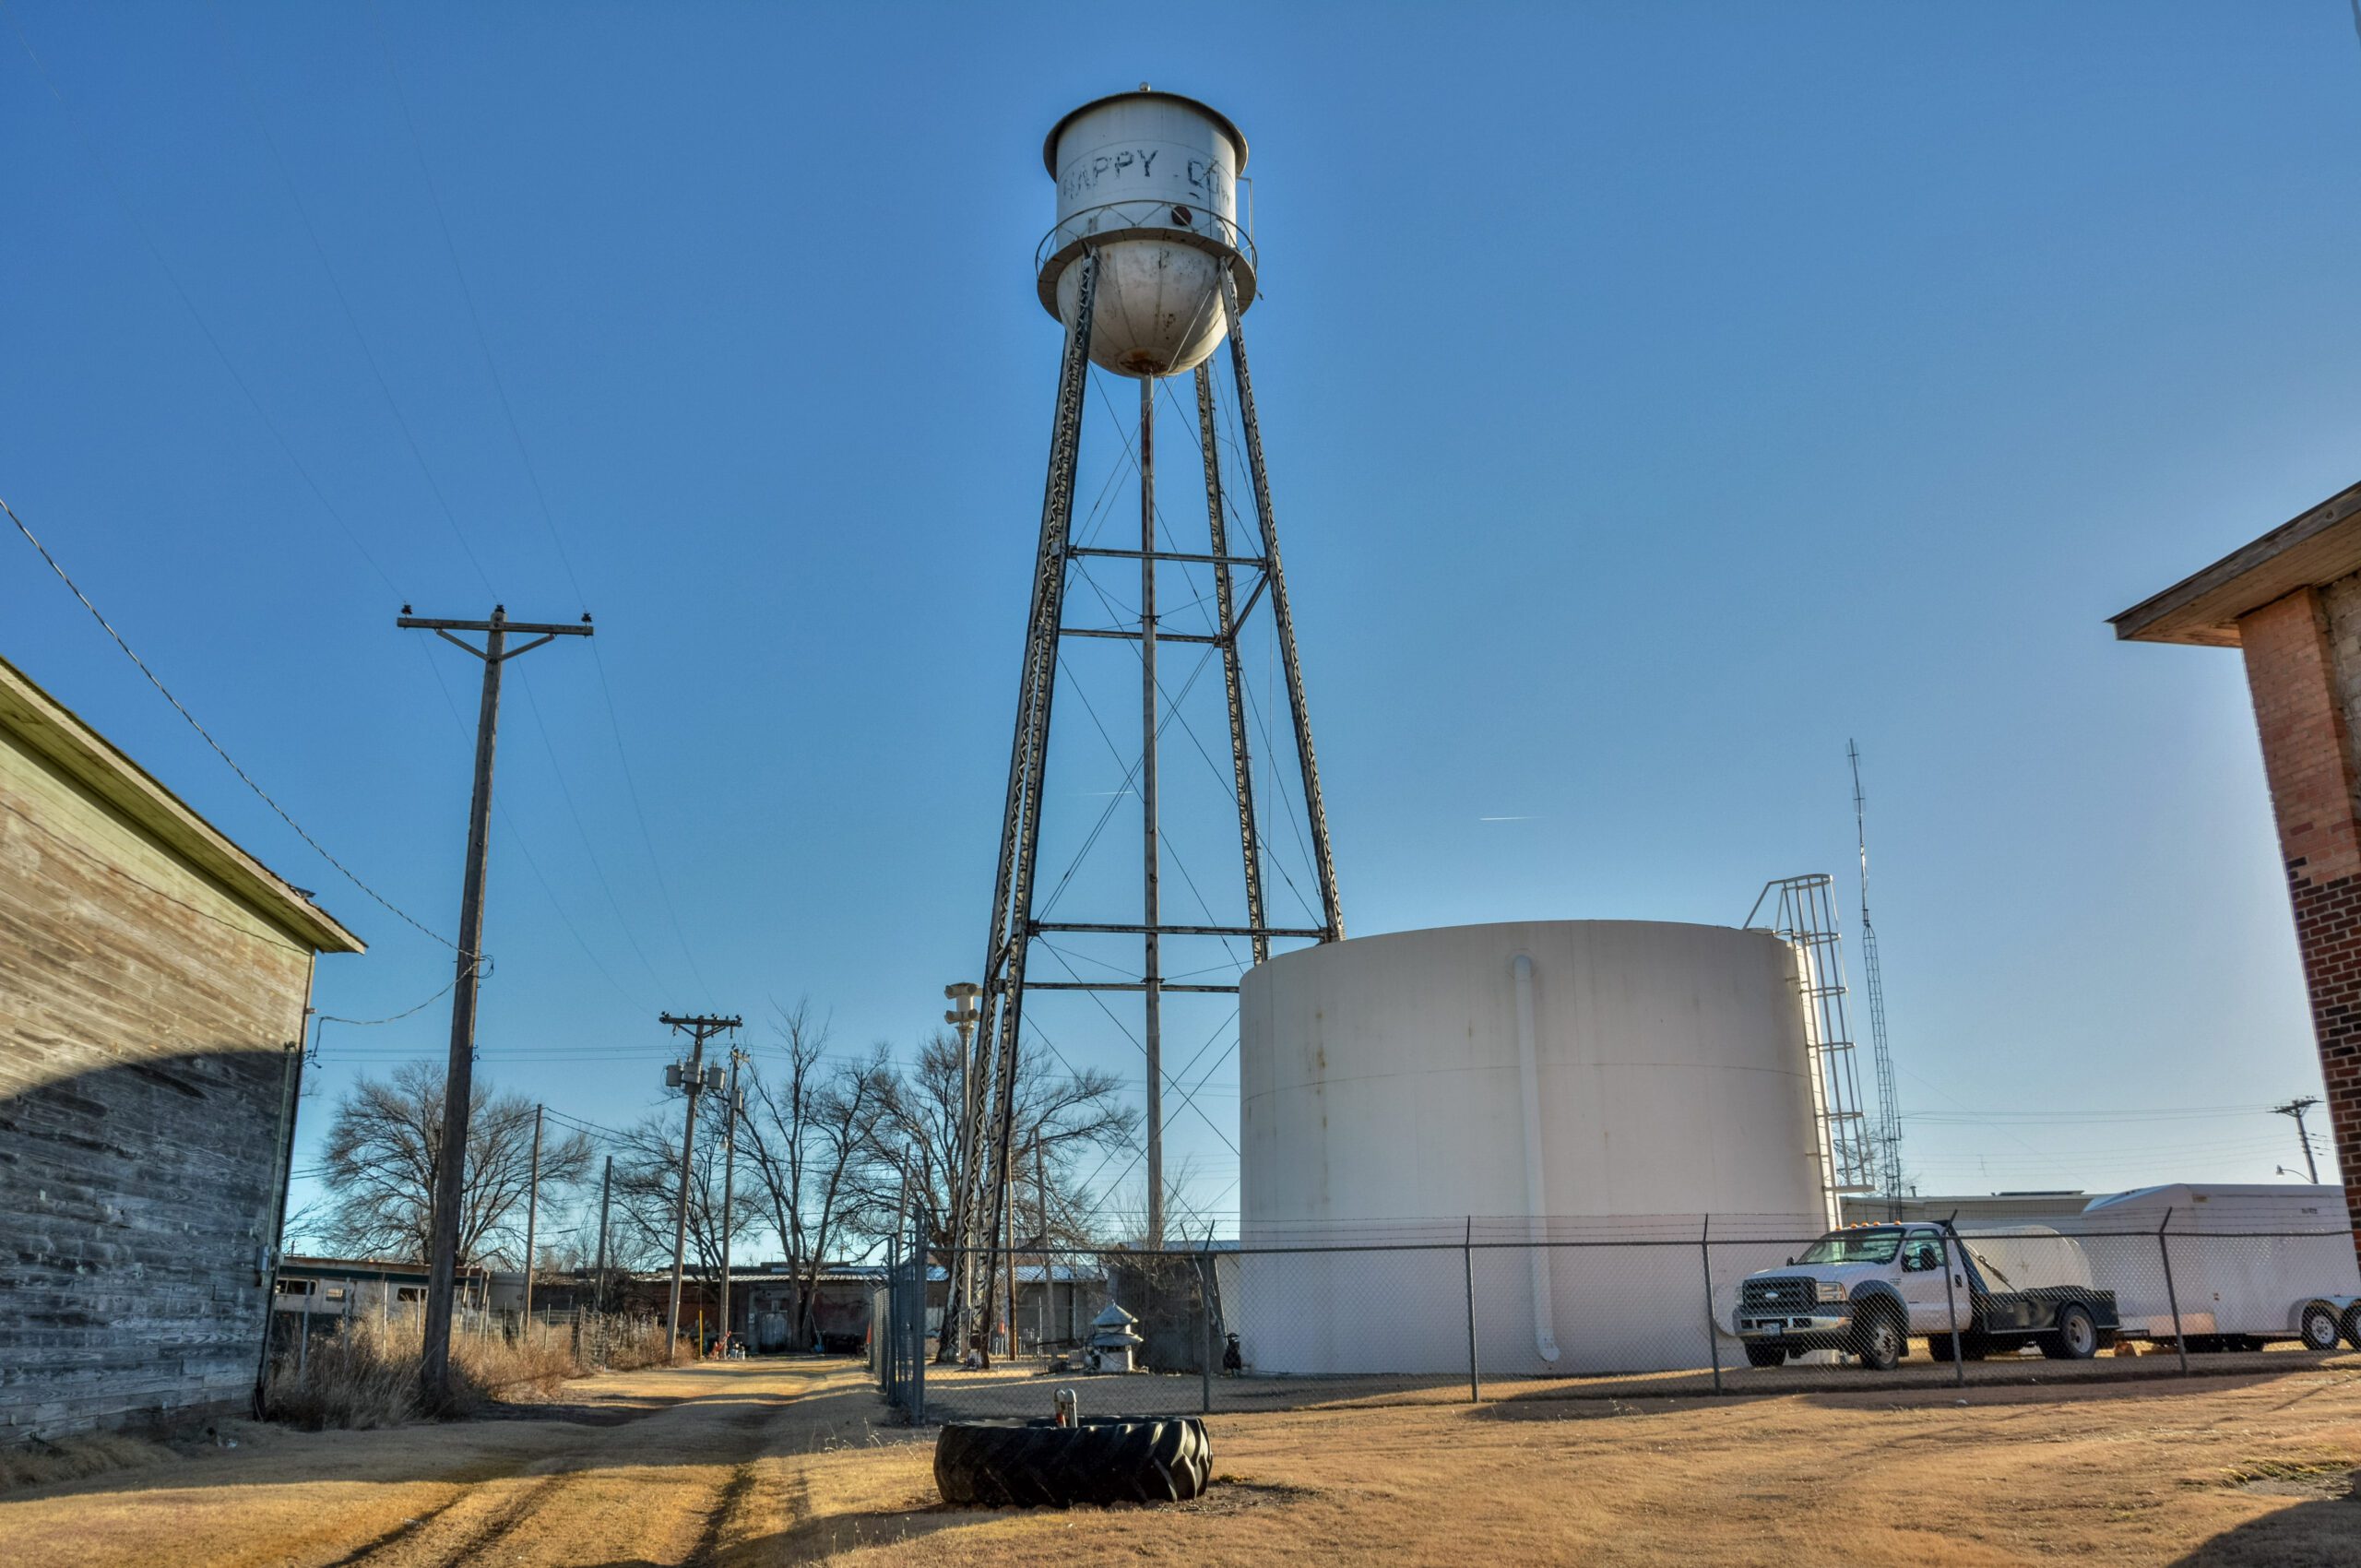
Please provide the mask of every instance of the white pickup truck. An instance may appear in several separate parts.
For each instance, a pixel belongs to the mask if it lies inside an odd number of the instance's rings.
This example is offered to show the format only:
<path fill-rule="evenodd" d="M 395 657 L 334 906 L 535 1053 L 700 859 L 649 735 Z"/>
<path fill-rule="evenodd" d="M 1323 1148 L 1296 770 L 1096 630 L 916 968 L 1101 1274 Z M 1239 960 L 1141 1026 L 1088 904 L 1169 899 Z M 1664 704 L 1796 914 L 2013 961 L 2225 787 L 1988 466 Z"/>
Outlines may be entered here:
<path fill-rule="evenodd" d="M 2114 1292 L 2094 1287 L 2088 1262 L 2076 1241 L 2042 1227 L 2016 1226 L 1964 1233 L 1947 1223 L 1891 1223 L 1853 1226 L 1827 1233 L 1783 1268 L 1760 1271 L 1742 1281 L 1734 1324 L 1751 1365 L 1770 1368 L 1809 1349 L 1833 1349 L 1856 1355 L 1866 1368 L 1890 1371 L 1906 1353 L 1910 1336 L 1925 1336 L 1935 1360 L 1971 1359 L 2031 1343 L 2054 1359 L 2086 1359 L 2112 1341 L 2119 1326 Z"/>

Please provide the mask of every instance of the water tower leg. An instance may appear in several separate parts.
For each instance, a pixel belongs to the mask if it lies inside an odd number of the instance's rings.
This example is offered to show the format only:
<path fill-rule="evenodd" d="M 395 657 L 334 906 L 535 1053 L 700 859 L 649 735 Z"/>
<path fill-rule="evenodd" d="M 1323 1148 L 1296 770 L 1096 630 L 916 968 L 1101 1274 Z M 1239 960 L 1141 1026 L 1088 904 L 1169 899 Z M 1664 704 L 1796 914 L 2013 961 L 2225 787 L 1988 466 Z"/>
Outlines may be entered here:
<path fill-rule="evenodd" d="M 1201 363 L 1194 374 L 1216 587 L 1217 636 L 1220 639 L 1233 754 L 1234 787 L 1238 806 L 1249 926 L 1256 932 L 1252 940 L 1252 959 L 1258 964 L 1269 956 L 1253 801 L 1252 763 L 1237 636 L 1238 631 L 1222 493 L 1211 366 Z"/>
<path fill-rule="evenodd" d="M 1242 328 L 1241 314 L 1235 279 L 1226 266 L 1221 279 L 1228 341 L 1273 609 L 1274 624 L 1287 687 L 1312 852 L 1321 890 L 1325 941 L 1339 941 L 1345 936 L 1329 831 L 1318 774 L 1287 592 L 1285 582 Z"/>
<path fill-rule="evenodd" d="M 1054 414 L 1036 571 L 1013 742 L 974 1058 L 978 1123 L 968 1146 L 978 1152 L 959 1174 L 953 1230 L 963 1253 L 982 1253 L 988 1280 L 1000 1224 L 1000 1173 L 1009 1169 L 1024 980 L 1030 939 L 1043 780 L 1068 559 L 1067 555 L 1098 263 L 1094 254 L 1079 261 L 1076 320 L 1067 336 Z M 946 1313 L 945 1325 L 966 1324 L 977 1311 L 974 1300 L 955 1300 Z M 960 1290 L 961 1271 L 953 1270 L 952 1290 Z"/>
<path fill-rule="evenodd" d="M 1158 773 L 1157 735 L 1159 719 L 1157 677 L 1157 552 L 1154 466 L 1154 376 L 1140 380 L 1138 462 L 1141 519 L 1141 651 L 1143 676 L 1143 745 L 1140 778 L 1144 835 L 1144 972 L 1146 1145 L 1146 1239 L 1151 1249 L 1164 1246 L 1163 1136 L 1161 1093 L 1161 1011 Z"/>

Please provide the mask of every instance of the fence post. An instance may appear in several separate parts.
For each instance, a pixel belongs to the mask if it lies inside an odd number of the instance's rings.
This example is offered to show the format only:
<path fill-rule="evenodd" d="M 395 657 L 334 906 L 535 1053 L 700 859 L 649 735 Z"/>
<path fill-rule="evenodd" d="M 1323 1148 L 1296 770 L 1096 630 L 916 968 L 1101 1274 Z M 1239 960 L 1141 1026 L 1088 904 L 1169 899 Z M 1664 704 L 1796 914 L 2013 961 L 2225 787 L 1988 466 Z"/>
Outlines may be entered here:
<path fill-rule="evenodd" d="M 299 1324 L 300 1336 L 299 1339 L 298 1377 L 299 1385 L 307 1380 L 308 1329 L 312 1298 L 308 1289 L 303 1300 Z M 311 1289 L 316 1289 L 316 1281 L 306 1281 Z"/>
<path fill-rule="evenodd" d="M 2168 1241 L 2165 1233 L 2173 1213 L 2173 1207 L 2169 1206 L 2159 1226 L 2157 1236 L 2166 1287 L 2169 1305 L 2174 1319 L 2175 1341 L 2180 1371 L 2184 1376 L 2189 1372 L 2188 1351 L 2170 1258 Z"/>
<path fill-rule="evenodd" d="M 1953 1278 L 1954 1262 L 1952 1250 L 1955 1239 L 1947 1222 L 1944 1229 L 1944 1253 L 1943 1273 L 1946 1293 L 1947 1316 L 1950 1329 L 1950 1344 L 1954 1373 L 1955 1386 L 1964 1387 L 1964 1344 L 1957 1314 Z"/>
<path fill-rule="evenodd" d="M 1202 1330 L 1201 1377 L 1202 1413 L 1212 1413 L 1212 1370 L 1214 1348 L 1214 1332 L 1212 1315 L 1213 1292 L 1208 1285 L 1211 1262 L 1210 1246 L 1211 1235 L 1209 1227 L 1204 1251 L 1200 1253 L 1198 1277 Z"/>
<path fill-rule="evenodd" d="M 1703 1217 L 1703 1222 L 1701 1231 L 1701 1257 L 1703 1270 L 1705 1324 L 1712 1362 L 1713 1390 L 1717 1394 L 1724 1392 L 1721 1366 L 1718 1352 L 1718 1327 L 1714 1313 L 1710 1253 L 1710 1212 Z"/>
<path fill-rule="evenodd" d="M 912 1399 L 913 1425 L 923 1427 L 926 1420 L 926 1348 L 929 1272 L 924 1219 L 914 1210 L 912 1217 L 912 1253 L 910 1264 L 915 1307 L 911 1334 Z M 1012 1342 L 1014 1338 L 1014 1304 L 1012 1300 Z"/>
<path fill-rule="evenodd" d="M 1471 1403 L 1480 1402 L 1480 1386 L 1477 1358 L 1477 1339 L 1472 1262 L 1472 1216 L 1467 1218 L 1463 1252 L 1465 1289 L 1469 1387 Z"/>

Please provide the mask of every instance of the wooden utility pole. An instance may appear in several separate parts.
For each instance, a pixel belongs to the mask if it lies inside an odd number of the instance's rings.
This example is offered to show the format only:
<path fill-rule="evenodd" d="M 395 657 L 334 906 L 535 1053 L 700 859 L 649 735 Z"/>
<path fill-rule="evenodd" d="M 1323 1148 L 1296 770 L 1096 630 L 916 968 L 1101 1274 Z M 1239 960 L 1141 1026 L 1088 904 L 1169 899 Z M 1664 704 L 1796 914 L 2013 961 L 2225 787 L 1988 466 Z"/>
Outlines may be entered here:
<path fill-rule="evenodd" d="M 483 671 L 447 1063 L 445 1112 L 432 1196 L 430 1268 L 421 1364 L 421 1393 L 430 1410 L 442 1411 L 450 1402 L 448 1355 L 459 1243 L 479 985 L 482 968 L 481 935 L 501 678 L 504 662 L 562 636 L 592 636 L 587 612 L 577 624 L 512 623 L 497 604 L 490 620 L 481 622 L 415 618 L 405 604 L 397 627 L 430 630 L 481 660 Z M 485 636 L 481 648 L 453 634 L 470 631 Z M 510 649 L 505 639 L 512 632 L 533 639 Z"/>
<path fill-rule="evenodd" d="M 738 1016 L 678 1016 L 660 1014 L 659 1022 L 691 1034 L 694 1043 L 692 1060 L 685 1069 L 676 1063 L 667 1071 L 668 1086 L 684 1088 L 686 1103 L 676 1213 L 676 1240 L 668 1314 L 668 1361 L 677 1360 L 677 1341 L 683 1278 L 686 1222 L 697 1097 L 707 1087 L 719 1088 L 718 1069 L 714 1069 L 715 1081 L 708 1083 L 704 1063 L 705 1042 L 714 1034 L 739 1028 L 743 1021 Z"/>
<path fill-rule="evenodd" d="M 611 1154 L 605 1158 L 602 1180 L 594 1290 L 598 1310 L 607 1311 L 608 1294 L 607 1264 L 610 1206 L 613 1161 Z"/>
<path fill-rule="evenodd" d="M 528 1201 L 528 1229 L 525 1264 L 522 1319 L 528 1325 L 532 1312 L 535 1277 L 539 1170 L 543 1127 L 543 1107 L 537 1103 L 529 1171 Z"/>
<path fill-rule="evenodd" d="M 731 1050 L 725 1114 L 729 1118 L 725 1129 L 725 1174 L 721 1222 L 720 1295 L 720 1332 L 726 1342 L 730 1334 L 730 1253 L 732 1241 L 732 1206 L 734 1193 L 734 1131 L 740 1107 L 739 1069 L 746 1055 L 742 1050 Z"/>

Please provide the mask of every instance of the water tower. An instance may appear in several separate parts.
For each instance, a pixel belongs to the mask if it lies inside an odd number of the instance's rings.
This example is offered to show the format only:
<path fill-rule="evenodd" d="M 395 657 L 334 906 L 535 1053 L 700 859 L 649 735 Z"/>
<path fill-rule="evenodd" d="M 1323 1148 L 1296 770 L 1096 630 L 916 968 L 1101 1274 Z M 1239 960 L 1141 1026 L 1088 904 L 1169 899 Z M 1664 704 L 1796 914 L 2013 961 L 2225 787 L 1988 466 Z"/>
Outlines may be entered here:
<path fill-rule="evenodd" d="M 1165 940 L 1236 939 L 1257 963 L 1278 943 L 1333 942 L 1344 935 L 1335 879 L 1240 321 L 1257 293 L 1255 248 L 1240 220 L 1238 181 L 1248 159 L 1245 139 L 1229 119 L 1204 103 L 1143 87 L 1075 108 L 1050 130 L 1043 157 L 1056 185 L 1055 222 L 1037 253 L 1038 299 L 1065 332 L 1023 662 L 971 1077 L 983 1087 L 963 1153 L 952 1229 L 967 1257 L 989 1259 L 1007 1236 L 1003 1215 L 1025 1134 L 1013 1122 L 1027 991 L 1087 991 L 1139 996 L 1146 1087 L 1146 1240 L 1164 1241 L 1162 999 L 1173 992 L 1236 992 L 1237 985 L 1167 978 Z M 1129 783 L 1138 801 L 1141 907 L 1093 921 L 1049 920 L 1036 896 L 1051 718 L 1065 647 L 1073 638 L 1115 639 L 1137 649 L 1141 748 Z M 1199 876 L 1190 876 L 1189 920 L 1169 921 L 1161 896 L 1158 738 L 1174 713 L 1157 677 L 1160 649 L 1174 661 L 1218 659 L 1228 714 L 1229 766 L 1218 808 L 1237 817 L 1235 911 L 1213 911 Z M 1121 432 L 1139 481 L 1137 544 L 1073 538 L 1077 464 L 1092 365 L 1137 382 L 1137 429 Z M 1256 731 L 1292 741 L 1283 793 L 1300 792 L 1301 818 L 1282 800 L 1307 875 L 1285 885 L 1308 917 L 1279 922 L 1265 910 L 1265 873 L 1273 852 L 1254 802 L 1258 761 L 1272 790 L 1281 765 L 1249 750 Z M 1180 406 L 1168 381 L 1193 375 L 1196 422 L 1180 446 L 1202 456 L 1203 533 L 1192 520 L 1195 498 L 1159 517 L 1156 488 L 1156 398 Z M 1115 980 L 1028 978 L 1037 945 L 1060 935 L 1137 941 L 1138 973 Z M 1137 566 L 1137 603 L 1097 616 L 1115 624 L 1070 625 L 1067 591 L 1076 574 Z M 1271 650 L 1285 683 L 1285 715 L 1274 691 L 1265 714 L 1244 681 L 1239 639 L 1250 630 Z M 1244 500 L 1227 489 L 1221 454 L 1227 445 L 1247 471 Z M 1217 399 L 1212 358 L 1227 340 L 1233 395 Z M 1116 601 L 1090 576 L 1093 614 Z"/>

